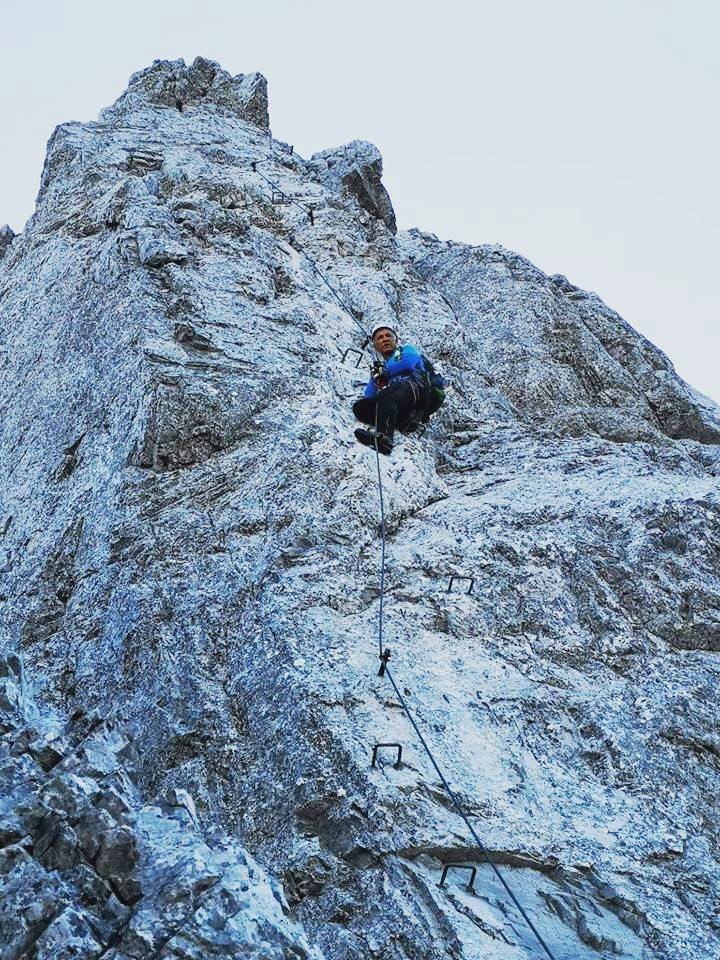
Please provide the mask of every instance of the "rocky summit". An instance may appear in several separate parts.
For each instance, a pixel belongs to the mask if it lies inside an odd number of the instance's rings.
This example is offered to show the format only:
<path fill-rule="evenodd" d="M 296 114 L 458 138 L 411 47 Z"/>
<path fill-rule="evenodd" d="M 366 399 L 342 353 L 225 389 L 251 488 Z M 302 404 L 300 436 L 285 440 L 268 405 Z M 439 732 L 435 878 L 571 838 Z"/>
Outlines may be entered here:
<path fill-rule="evenodd" d="M 399 233 L 376 147 L 359 141 L 304 158 L 270 133 L 266 82 L 259 73 L 232 77 L 209 60 L 154 62 L 96 122 L 61 124 L 50 140 L 35 213 L 21 233 L 0 230 L 0 951 L 3 960 L 230 960 L 538 960 L 716 960 L 720 954 L 720 752 L 716 704 L 720 667 L 720 409 L 681 380 L 668 359 L 598 298 L 498 245 L 466 246 L 415 230 Z M 350 404 L 368 377 L 365 333 L 386 322 L 443 368 L 449 396 L 423 435 L 409 434 L 380 462 L 385 522 L 384 630 L 395 688 L 378 671 L 382 533 L 376 456 L 355 442 Z M 441 781 L 440 770 L 483 846 L 481 851 Z M 496 866 L 526 914 L 522 915 L 488 861 Z"/>

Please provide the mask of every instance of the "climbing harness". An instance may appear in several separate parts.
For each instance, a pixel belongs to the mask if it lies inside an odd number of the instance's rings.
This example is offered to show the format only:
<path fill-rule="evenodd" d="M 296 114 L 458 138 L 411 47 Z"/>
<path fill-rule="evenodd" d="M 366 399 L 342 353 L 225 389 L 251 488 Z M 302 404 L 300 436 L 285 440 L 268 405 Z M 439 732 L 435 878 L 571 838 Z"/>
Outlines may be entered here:
<path fill-rule="evenodd" d="M 489 866 L 550 960 L 556 960 L 555 956 L 530 918 L 477 833 L 456 794 L 450 785 L 407 702 L 389 666 L 391 654 L 389 647 L 385 646 L 383 638 L 386 554 L 386 529 L 383 484 L 377 436 L 378 432 L 378 409 L 376 403 L 374 447 L 376 458 L 381 540 L 379 607 L 378 620 L 378 656 L 380 661 L 379 676 L 388 678 L 400 705 L 458 814 L 474 841 L 483 859 Z M 366 338 L 363 349 L 369 340 L 356 311 L 347 304 L 325 277 L 309 255 L 300 247 L 295 246 L 304 256 L 314 271 L 328 287 L 345 312 L 351 316 Z M 473 892 L 477 868 L 466 864 L 446 863 L 443 869 L 439 887 L 444 887 L 448 871 L 452 869 L 462 869 L 471 871 L 468 890 Z M 396 748 L 398 753 L 395 769 L 401 766 L 402 745 L 393 743 L 376 743 L 373 749 L 372 766 L 376 766 L 378 750 L 382 748 Z M 474 578 L 452 575 L 447 592 L 452 591 L 454 581 L 470 581 L 466 594 L 471 594 L 475 583 Z M 257 163 L 262 161 L 254 161 L 252 167 L 273 189 L 282 192 L 276 183 L 257 170 Z M 292 202 L 307 214 L 307 210 L 288 196 L 288 202 Z M 343 353 L 343 359 L 355 349 L 350 348 Z"/>

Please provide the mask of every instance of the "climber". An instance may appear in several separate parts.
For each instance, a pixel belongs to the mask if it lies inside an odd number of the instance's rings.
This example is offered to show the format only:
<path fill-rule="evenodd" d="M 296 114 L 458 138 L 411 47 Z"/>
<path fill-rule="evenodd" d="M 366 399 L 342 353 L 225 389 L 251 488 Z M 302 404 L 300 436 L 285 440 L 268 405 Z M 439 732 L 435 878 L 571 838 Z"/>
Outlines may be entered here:
<path fill-rule="evenodd" d="M 391 454 L 395 428 L 408 433 L 422 421 L 430 399 L 427 379 L 422 354 L 411 344 L 399 345 L 396 332 L 387 325 L 379 324 L 373 328 L 371 335 L 373 347 L 384 359 L 375 361 L 372 367 L 370 380 L 365 388 L 364 396 L 353 403 L 353 413 L 358 420 L 369 425 L 369 429 L 357 428 L 354 433 L 359 442 L 374 447 L 383 454 Z"/>

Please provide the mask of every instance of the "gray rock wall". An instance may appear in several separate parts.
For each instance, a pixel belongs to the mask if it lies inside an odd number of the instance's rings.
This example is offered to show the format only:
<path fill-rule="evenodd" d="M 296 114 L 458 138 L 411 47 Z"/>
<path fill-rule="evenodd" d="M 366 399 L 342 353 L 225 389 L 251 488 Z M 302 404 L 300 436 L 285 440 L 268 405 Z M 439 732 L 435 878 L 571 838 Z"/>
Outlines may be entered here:
<path fill-rule="evenodd" d="M 375 460 L 354 442 L 349 404 L 364 381 L 368 365 L 355 366 L 364 328 L 388 321 L 443 366 L 453 389 L 425 437 L 407 437 L 382 465 L 388 527 L 386 637 L 402 689 L 474 823 L 559 960 L 610 957 L 713 960 L 718 951 L 717 749 L 713 701 L 720 646 L 719 410 L 678 379 L 667 359 L 596 299 L 498 247 L 466 248 L 414 232 L 395 238 L 386 218 L 348 187 L 269 136 L 262 108 L 263 80 L 233 79 L 202 61 L 153 64 L 97 123 L 62 125 L 50 140 L 37 211 L 0 264 L 0 330 L 6 361 L 0 386 L 0 570 L 0 646 L 23 653 L 41 717 L 123 713 L 138 730 L 132 810 L 181 790 L 191 797 L 198 826 L 146 847 L 150 873 L 174 845 L 206 843 L 206 860 L 224 843 L 233 864 L 257 860 L 283 892 L 309 944 L 328 958 L 537 958 L 540 949 L 472 844 L 377 665 L 379 545 Z M 210 910 L 196 914 L 193 953 L 179 940 L 135 942 L 129 956 L 234 956 L 234 919 Z M 268 925 L 268 956 L 288 956 L 292 925 L 261 897 L 242 903 L 237 923 Z M 376 741 L 402 741 L 404 766 L 369 766 Z M 457 872 L 439 889 L 441 864 L 458 860 L 480 867 L 473 895 Z M 69 866 L 65 940 L 71 941 L 83 915 Z M 145 892 L 138 910 L 165 916 Z"/>
<path fill-rule="evenodd" d="M 382 220 L 393 234 L 397 232 L 396 218 L 390 197 L 382 182 L 382 158 L 378 150 L 374 145 L 361 141 L 354 141 L 344 146 L 329 150 L 321 151 L 313 155 L 308 164 L 308 168 L 312 175 L 327 185 L 343 189 L 355 196 L 362 208 Z"/>
<path fill-rule="evenodd" d="M 692 439 L 711 444 L 720 442 L 720 423 L 716 406 L 699 402 L 697 394 L 677 376 L 669 360 L 594 294 L 577 288 L 561 275 L 547 277 L 526 259 L 497 245 L 471 246 L 452 242 L 446 243 L 414 229 L 401 238 L 402 248 L 424 278 L 444 295 L 462 324 L 473 331 L 472 355 L 491 367 L 497 383 L 516 406 L 523 419 L 575 437 L 592 432 L 616 441 L 656 440 L 659 433 L 678 439 Z"/>
<path fill-rule="evenodd" d="M 0 260 L 5 255 L 15 235 L 11 228 L 7 225 L 4 225 L 0 230 Z"/>
<path fill-rule="evenodd" d="M 142 956 L 204 960 L 210 957 L 281 957 L 296 960 L 319 959 L 290 918 L 288 904 L 279 888 L 247 854 L 221 837 L 202 838 L 194 804 L 187 791 L 171 790 L 151 804 L 144 803 L 137 777 L 137 745 L 117 720 L 77 709 L 68 720 L 36 707 L 28 695 L 21 660 L 13 654 L 0 662 L 0 783 L 3 789 L 0 804 L 0 954 L 3 960 L 93 958 L 121 960 Z"/>

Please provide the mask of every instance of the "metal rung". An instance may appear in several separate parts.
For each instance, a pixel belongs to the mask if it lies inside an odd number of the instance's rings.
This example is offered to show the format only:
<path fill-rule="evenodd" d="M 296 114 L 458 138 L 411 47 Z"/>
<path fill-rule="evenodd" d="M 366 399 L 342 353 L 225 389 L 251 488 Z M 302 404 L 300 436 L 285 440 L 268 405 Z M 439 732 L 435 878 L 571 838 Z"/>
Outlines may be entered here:
<path fill-rule="evenodd" d="M 373 746 L 371 767 L 375 767 L 377 764 L 377 757 L 379 749 L 383 749 L 385 748 L 397 750 L 397 758 L 394 764 L 394 769 L 400 769 L 402 758 L 402 745 L 398 743 L 378 743 Z"/>
<path fill-rule="evenodd" d="M 474 587 L 475 581 L 475 577 L 470 577 L 458 575 L 451 575 L 450 578 L 448 587 L 447 592 L 452 592 L 453 583 L 456 581 L 468 581 L 469 585 L 466 594 L 471 594 Z"/>
<path fill-rule="evenodd" d="M 346 359 L 349 354 L 357 354 L 358 358 L 355 364 L 355 368 L 358 368 L 363 358 L 363 352 L 354 348 L 347 348 L 342 354 L 342 358 L 341 362 L 344 363 Z"/>
<path fill-rule="evenodd" d="M 444 866 L 439 886 L 442 887 L 445 885 L 447 874 L 450 869 L 467 870 L 471 871 L 471 874 L 469 882 L 467 886 L 468 891 L 474 893 L 474 883 L 477 871 L 476 867 L 465 864 L 457 863 L 449 863 Z"/>

